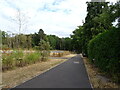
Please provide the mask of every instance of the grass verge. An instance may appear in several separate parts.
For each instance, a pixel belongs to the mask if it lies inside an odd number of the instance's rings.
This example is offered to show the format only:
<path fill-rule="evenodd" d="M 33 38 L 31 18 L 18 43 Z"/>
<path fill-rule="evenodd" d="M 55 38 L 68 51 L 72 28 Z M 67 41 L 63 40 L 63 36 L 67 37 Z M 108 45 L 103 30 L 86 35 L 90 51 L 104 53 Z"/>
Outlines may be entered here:
<path fill-rule="evenodd" d="M 84 57 L 83 58 L 81 54 L 81 58 L 82 57 L 87 71 L 90 81 L 94 89 L 95 88 L 120 88 L 120 85 L 117 84 L 111 81 L 110 79 L 106 78 L 106 76 L 102 74 L 104 73 L 100 72 L 100 70 L 94 66 L 90 64 L 89 60 L 87 59 L 89 58 Z"/>

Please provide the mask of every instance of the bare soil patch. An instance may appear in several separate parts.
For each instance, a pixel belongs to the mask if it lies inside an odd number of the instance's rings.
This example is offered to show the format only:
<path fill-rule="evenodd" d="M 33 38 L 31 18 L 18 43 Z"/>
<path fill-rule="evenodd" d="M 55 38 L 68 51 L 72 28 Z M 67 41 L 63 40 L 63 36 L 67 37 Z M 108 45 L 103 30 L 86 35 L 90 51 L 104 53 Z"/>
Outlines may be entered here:
<path fill-rule="evenodd" d="M 74 54 L 70 54 L 70 55 L 63 56 L 68 58 L 66 59 L 67 58 L 63 59 L 59 59 L 59 56 L 57 60 L 56 58 L 54 59 L 50 59 L 45 62 L 39 62 L 34 64 L 19 68 L 14 69 L 16 70 L 7 71 L 2 73 L 3 79 L 2 83 L 3 81 L 2 87 L 7 88 L 11 88 L 24 82 L 31 79 L 32 78 L 38 75 L 39 75 L 44 72 L 63 62 L 64 62 L 70 58 L 76 55 Z"/>
<path fill-rule="evenodd" d="M 95 88 L 120 88 L 120 85 L 117 84 L 111 81 L 110 79 L 106 78 L 107 77 L 103 75 L 102 72 L 99 71 L 99 69 L 92 65 L 90 63 L 88 60 L 88 58 L 84 57 L 82 57 L 82 54 L 81 56 L 83 59 L 87 72 L 91 83 L 94 89 Z"/>

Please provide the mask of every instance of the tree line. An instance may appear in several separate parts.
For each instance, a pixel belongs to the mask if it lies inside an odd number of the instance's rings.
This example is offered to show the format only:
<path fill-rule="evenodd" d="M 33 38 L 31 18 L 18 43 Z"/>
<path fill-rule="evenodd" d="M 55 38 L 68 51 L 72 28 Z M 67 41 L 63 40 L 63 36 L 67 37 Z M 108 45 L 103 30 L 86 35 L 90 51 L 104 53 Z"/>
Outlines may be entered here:
<path fill-rule="evenodd" d="M 92 39 L 99 34 L 112 29 L 115 28 L 116 28 L 120 27 L 120 2 L 114 3 L 116 4 L 109 5 L 109 3 L 107 2 L 87 2 L 87 15 L 85 19 L 85 21 L 82 26 L 78 26 L 76 30 L 73 31 L 73 35 L 71 35 L 72 40 L 73 44 L 73 48 L 78 52 L 80 53 L 81 52 L 85 53 L 87 56 L 87 46 L 90 40 Z M 113 26 L 113 24 L 112 23 L 116 20 L 118 21 L 117 26 Z"/>
<path fill-rule="evenodd" d="M 83 25 L 77 27 L 73 32 L 70 37 L 62 38 L 57 37 L 59 36 L 53 35 L 46 35 L 42 29 L 40 29 L 37 33 L 31 34 L 26 34 L 28 35 L 22 34 L 16 34 L 18 35 L 11 34 L 11 37 L 7 32 L 3 31 L 2 32 L 2 43 L 3 47 L 14 49 L 16 48 L 20 48 L 24 49 L 24 48 L 28 49 L 33 48 L 37 48 L 41 45 L 40 44 L 41 41 L 49 45 L 46 45 L 51 47 L 49 47 L 52 51 L 52 49 L 63 50 L 67 50 L 74 51 L 78 53 L 82 53 L 87 55 L 87 46 L 90 40 L 92 39 L 99 34 L 112 29 L 112 28 L 116 28 L 120 27 L 120 2 L 118 1 L 117 3 L 113 4 L 110 5 L 109 2 L 87 2 L 87 15 L 83 24 Z M 112 23 L 116 20 L 118 21 L 117 26 L 113 26 L 113 24 Z"/>
<path fill-rule="evenodd" d="M 4 31 L 1 31 L 2 35 L 1 33 L 2 37 L 2 48 L 5 49 L 19 49 L 17 48 L 26 49 L 40 49 L 44 50 L 48 49 L 53 50 L 70 50 L 71 39 L 69 37 L 63 38 L 59 38 L 58 36 L 54 35 L 46 35 L 42 29 L 40 29 L 37 33 L 31 34 L 11 34 L 11 35 Z"/>

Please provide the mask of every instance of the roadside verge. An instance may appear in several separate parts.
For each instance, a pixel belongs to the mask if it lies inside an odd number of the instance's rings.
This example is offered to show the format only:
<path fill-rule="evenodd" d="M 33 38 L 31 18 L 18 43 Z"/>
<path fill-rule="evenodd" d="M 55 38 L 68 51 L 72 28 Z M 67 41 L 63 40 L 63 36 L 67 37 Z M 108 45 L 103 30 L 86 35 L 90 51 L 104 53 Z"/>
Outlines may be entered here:
<path fill-rule="evenodd" d="M 88 59 L 88 58 L 82 56 L 82 54 L 80 54 L 80 55 L 84 62 L 86 68 L 86 72 L 87 71 L 90 82 L 91 83 L 93 88 L 120 88 L 120 86 L 115 83 L 114 84 L 111 80 L 104 76 L 102 72 L 100 72 L 100 70 L 91 64 L 90 63 Z"/>

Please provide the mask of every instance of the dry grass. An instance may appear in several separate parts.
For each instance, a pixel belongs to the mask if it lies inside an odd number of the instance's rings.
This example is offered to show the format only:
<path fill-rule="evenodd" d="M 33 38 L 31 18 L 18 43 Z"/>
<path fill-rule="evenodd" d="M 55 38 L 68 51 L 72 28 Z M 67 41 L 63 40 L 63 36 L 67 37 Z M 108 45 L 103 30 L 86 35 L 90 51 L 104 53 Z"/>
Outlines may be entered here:
<path fill-rule="evenodd" d="M 90 61 L 89 63 L 88 58 L 83 57 L 82 56 L 81 54 L 82 59 L 83 58 L 83 60 L 85 64 L 85 66 L 87 70 L 91 84 L 92 84 L 93 88 L 120 88 L 120 86 L 114 83 L 109 79 L 102 75 L 103 74 L 99 72 L 99 69 L 90 64 Z"/>
<path fill-rule="evenodd" d="M 76 56 L 78 54 L 71 54 L 64 56 L 65 57 L 70 58 Z"/>
<path fill-rule="evenodd" d="M 47 60 L 46 62 L 38 62 L 38 63 L 26 66 L 24 67 L 14 69 L 16 70 L 7 71 L 3 73 L 3 87 L 6 88 L 10 88 L 20 84 L 38 75 L 55 66 L 67 60 L 68 59 L 49 59 L 51 60 Z M 71 55 L 64 56 L 70 58 L 76 55 L 71 54 L 73 55 Z"/>
<path fill-rule="evenodd" d="M 67 55 L 71 54 L 70 53 L 69 51 L 62 51 L 64 52 L 59 52 L 51 53 L 50 56 L 53 57 L 61 57 Z M 54 49 L 53 51 L 55 51 Z"/>

